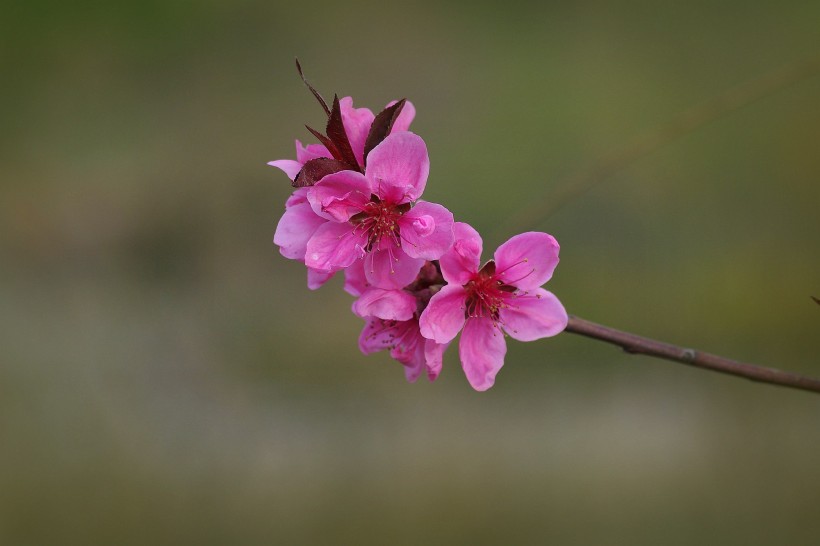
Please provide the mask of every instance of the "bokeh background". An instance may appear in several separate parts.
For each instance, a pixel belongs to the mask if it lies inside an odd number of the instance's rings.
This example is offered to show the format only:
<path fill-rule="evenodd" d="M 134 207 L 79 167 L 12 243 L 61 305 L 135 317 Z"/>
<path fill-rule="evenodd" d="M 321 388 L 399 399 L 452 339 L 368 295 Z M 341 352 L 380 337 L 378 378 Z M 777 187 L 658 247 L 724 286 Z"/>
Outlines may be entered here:
<path fill-rule="evenodd" d="M 295 54 L 320 92 L 354 96 L 357 105 L 378 109 L 394 97 L 409 96 L 419 111 L 413 128 L 427 140 L 433 166 L 425 197 L 442 203 L 483 232 L 489 250 L 514 233 L 503 231 L 522 209 L 537 202 L 552 207 L 573 175 L 697 103 L 820 51 L 820 2 L 418 2 L 412 3 L 129 0 L 105 4 L 37 1 L 4 3 L 0 30 L 0 543 L 12 545 L 80 544 L 816 544 L 820 533 L 820 397 L 639 357 L 569 334 L 530 344 L 511 342 L 505 366 L 489 393 L 472 392 L 451 349 L 437 383 L 406 384 L 400 366 L 383 354 L 364 357 L 355 344 L 361 326 L 337 280 L 316 293 L 306 290 L 303 267 L 281 257 L 270 241 L 290 188 L 284 175 L 264 163 L 293 155 L 293 138 L 308 139 L 303 123 L 321 126 L 322 114 L 292 67 Z M 572 313 L 615 327 L 753 362 L 820 376 L 820 309 L 809 296 L 820 296 L 820 76 L 778 90 L 632 163 L 528 227 L 553 233 L 562 244 L 562 262 L 550 286 Z"/>

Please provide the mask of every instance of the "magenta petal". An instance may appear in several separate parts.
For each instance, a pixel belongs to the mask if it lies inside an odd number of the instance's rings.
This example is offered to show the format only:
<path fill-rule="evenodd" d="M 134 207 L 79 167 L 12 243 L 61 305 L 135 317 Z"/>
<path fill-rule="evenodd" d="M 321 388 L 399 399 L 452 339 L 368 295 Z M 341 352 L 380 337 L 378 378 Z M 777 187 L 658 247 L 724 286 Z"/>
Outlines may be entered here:
<path fill-rule="evenodd" d="M 465 323 L 465 311 L 466 291 L 462 286 L 450 284 L 444 287 L 432 297 L 427 307 L 422 313 L 419 320 L 420 330 L 422 336 L 440 343 L 448 343 L 454 339 Z"/>
<path fill-rule="evenodd" d="M 365 258 L 364 265 L 365 275 L 368 282 L 375 287 L 390 289 L 401 289 L 413 282 L 424 264 L 424 260 L 407 256 L 401 248 L 389 244 L 380 249 L 372 249 Z"/>
<path fill-rule="evenodd" d="M 303 146 L 299 140 L 296 140 L 296 156 L 299 163 L 303 164 L 313 159 L 322 158 L 331 158 L 332 156 L 329 152 L 326 147 L 320 144 L 308 144 L 307 146 Z"/>
<path fill-rule="evenodd" d="M 559 261 L 559 246 L 557 242 L 551 235 L 540 232 L 528 232 L 514 236 L 500 246 L 495 252 L 496 276 L 506 284 L 525 290 L 539 287 L 550 279 Z"/>
<path fill-rule="evenodd" d="M 344 270 L 345 279 L 344 284 L 344 290 L 349 294 L 355 297 L 359 296 L 370 286 L 366 279 L 364 271 L 364 260 L 357 260 Z"/>
<path fill-rule="evenodd" d="M 278 224 L 274 235 L 273 242 L 280 247 L 281 254 L 287 258 L 292 259 L 304 260 L 308 241 L 312 237 L 319 227 L 328 222 L 323 218 L 317 216 L 307 202 L 302 202 L 290 206 L 285 212 Z"/>
<path fill-rule="evenodd" d="M 447 348 L 447 344 L 441 344 L 429 339 L 425 339 L 424 348 L 425 362 L 429 381 L 434 381 L 439 375 L 442 368 L 444 350 Z"/>
<path fill-rule="evenodd" d="M 424 342 L 427 341 L 419 335 L 416 321 L 407 321 L 402 323 L 398 323 L 397 333 L 400 332 L 400 336 L 396 341 L 394 347 L 390 350 L 390 355 L 404 366 L 405 375 L 407 380 L 412 383 L 417 380 L 425 366 Z"/>
<path fill-rule="evenodd" d="M 295 205 L 304 203 L 308 203 L 307 194 L 310 188 L 308 187 L 302 187 L 296 189 L 286 201 L 285 206 L 286 210 L 287 209 Z"/>
<path fill-rule="evenodd" d="M 382 200 L 397 203 L 404 203 L 416 200 L 423 193 L 429 172 L 429 159 L 425 142 L 418 136 L 409 132 L 402 132 L 389 135 L 369 153 L 367 165 L 365 174 L 371 182 L 373 190 Z"/>
<path fill-rule="evenodd" d="M 280 169 L 293 181 L 301 170 L 303 165 L 297 161 L 284 159 L 280 160 L 271 161 L 266 164 Z"/>
<path fill-rule="evenodd" d="M 392 321 L 386 322 L 374 317 L 368 318 L 359 338 L 359 347 L 362 353 L 368 355 L 379 351 L 392 348 L 395 340 L 396 330 L 396 323 Z"/>
<path fill-rule="evenodd" d="M 401 112 L 395 121 L 392 128 L 391 132 L 396 133 L 404 131 L 408 131 L 410 126 L 416 115 L 416 110 L 412 102 L 406 100 Z M 398 101 L 391 101 L 386 107 L 390 107 Z"/>
<path fill-rule="evenodd" d="M 361 174 L 354 171 L 341 171 L 326 176 L 310 188 L 307 197 L 317 215 L 339 222 L 347 222 L 354 215 L 360 212 L 366 203 L 370 202 L 371 190 L 368 180 Z"/>
<path fill-rule="evenodd" d="M 412 257 L 433 260 L 439 259 L 451 246 L 454 240 L 453 227 L 454 222 L 452 213 L 440 204 L 418 201 L 414 207 L 399 219 L 399 224 L 402 247 L 406 254 Z"/>
<path fill-rule="evenodd" d="M 316 290 L 326 283 L 326 282 L 335 275 L 335 271 L 321 271 L 307 267 L 307 285 L 310 290 Z"/>
<path fill-rule="evenodd" d="M 506 343 L 503 334 L 490 318 L 470 318 L 464 327 L 459 344 L 459 352 L 463 368 L 469 382 L 476 391 L 484 391 L 493 386 L 496 375 L 503 365 L 506 351 Z"/>
<path fill-rule="evenodd" d="M 483 243 L 481 238 L 477 231 L 468 224 L 461 222 L 454 222 L 454 242 L 452 246 L 440 259 L 440 264 L 443 277 L 449 283 L 464 285 L 477 273 L 479 269 Z"/>
<path fill-rule="evenodd" d="M 345 97 L 339 100 L 341 109 L 342 119 L 347 136 L 357 161 L 359 165 L 363 165 L 363 155 L 366 139 L 375 117 L 371 110 L 367 108 L 354 108 L 352 98 L 350 97 Z"/>
<path fill-rule="evenodd" d="M 555 295 L 541 288 L 536 288 L 525 294 L 510 294 L 506 302 L 507 306 L 500 309 L 499 314 L 502 327 L 513 338 L 520 341 L 530 341 L 553 336 L 563 331 L 567 325 L 568 317 L 566 311 L 561 303 Z"/>
<path fill-rule="evenodd" d="M 356 233 L 351 225 L 344 223 L 327 222 L 318 228 L 307 244 L 305 259 L 305 264 L 309 267 L 323 271 L 332 271 L 348 267 L 365 254 L 363 248 L 367 241 L 360 233 Z"/>
<path fill-rule="evenodd" d="M 393 320 L 406 321 L 411 319 L 416 311 L 417 305 L 416 299 L 406 291 L 400 290 L 387 290 L 379 288 L 369 288 L 354 303 L 352 309 L 355 314 L 361 317 L 372 316 L 387 320 Z"/>

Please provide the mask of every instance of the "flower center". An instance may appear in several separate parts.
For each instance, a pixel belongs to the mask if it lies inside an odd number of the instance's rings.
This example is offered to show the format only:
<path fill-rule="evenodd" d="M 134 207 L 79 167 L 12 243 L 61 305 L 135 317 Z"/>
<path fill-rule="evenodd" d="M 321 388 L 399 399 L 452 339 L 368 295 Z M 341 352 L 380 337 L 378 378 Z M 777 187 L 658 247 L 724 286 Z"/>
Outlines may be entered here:
<path fill-rule="evenodd" d="M 516 289 L 512 286 L 504 284 L 495 274 L 495 261 L 489 260 L 474 277 L 464 286 L 467 292 L 465 314 L 465 318 L 491 318 L 494 323 L 499 322 L 499 310 L 509 307 L 507 301 Z"/>
<path fill-rule="evenodd" d="M 366 234 L 367 242 L 365 249 L 368 253 L 375 248 L 378 249 L 383 238 L 387 238 L 395 246 L 400 246 L 400 231 L 398 221 L 401 216 L 410 209 L 410 203 L 398 205 L 380 200 L 376 195 L 372 195 L 371 200 L 363 207 L 362 211 L 351 218 L 351 222 L 355 224 L 357 229 Z"/>

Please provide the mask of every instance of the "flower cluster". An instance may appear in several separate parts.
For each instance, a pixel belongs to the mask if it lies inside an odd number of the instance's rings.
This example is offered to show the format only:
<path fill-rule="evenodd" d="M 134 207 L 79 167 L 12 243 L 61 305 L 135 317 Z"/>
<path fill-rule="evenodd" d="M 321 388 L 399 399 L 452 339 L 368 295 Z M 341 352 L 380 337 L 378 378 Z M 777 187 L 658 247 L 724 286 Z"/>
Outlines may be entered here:
<path fill-rule="evenodd" d="M 269 162 L 289 176 L 295 189 L 276 228 L 274 242 L 286 258 L 302 261 L 307 269 L 308 288 L 317 289 L 337 272 L 344 271 L 346 291 L 357 298 L 351 310 L 366 321 L 358 342 L 364 354 L 385 350 L 404 366 L 406 378 L 413 383 L 423 372 L 433 382 L 441 371 L 444 351 L 460 332 L 459 353 L 466 377 L 474 389 L 482 391 L 492 387 L 506 352 L 505 334 L 522 342 L 558 335 L 567 325 L 567 314 L 557 297 L 540 287 L 550 279 L 558 262 L 559 244 L 547 233 L 529 232 L 514 236 L 498 248 L 491 260 L 481 265 L 482 239 L 469 224 L 454 221 L 453 214 L 442 205 L 421 200 L 429 172 L 429 156 L 423 139 L 408 130 L 416 113 L 412 104 L 404 99 L 390 103 L 377 115 L 367 108 L 354 108 L 351 97 L 335 98 L 331 108 L 309 84 L 328 117 L 325 134 L 308 127 L 319 143 L 305 145 L 296 140 L 296 158 Z"/>

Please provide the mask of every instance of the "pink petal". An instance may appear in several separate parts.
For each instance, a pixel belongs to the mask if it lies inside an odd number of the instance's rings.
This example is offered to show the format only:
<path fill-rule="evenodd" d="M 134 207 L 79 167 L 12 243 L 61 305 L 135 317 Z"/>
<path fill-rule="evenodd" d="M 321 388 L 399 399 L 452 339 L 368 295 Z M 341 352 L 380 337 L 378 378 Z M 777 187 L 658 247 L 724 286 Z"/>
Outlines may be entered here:
<path fill-rule="evenodd" d="M 479 269 L 483 243 L 479 233 L 471 226 L 462 222 L 454 222 L 454 245 L 439 259 L 443 277 L 449 283 L 464 285 L 477 273 Z"/>
<path fill-rule="evenodd" d="M 464 327 L 459 344 L 459 352 L 463 368 L 469 382 L 476 391 L 484 391 L 493 386 L 496 375 L 503 365 L 506 351 L 506 344 L 503 333 L 489 318 L 470 318 Z"/>
<path fill-rule="evenodd" d="M 407 321 L 403 323 L 405 329 L 401 337 L 397 340 L 395 345 L 390 352 L 391 357 L 403 364 L 406 378 L 411 383 L 416 381 L 424 368 L 425 364 L 424 344 L 425 340 L 419 335 L 416 321 Z"/>
<path fill-rule="evenodd" d="M 344 290 L 349 294 L 355 297 L 359 296 L 370 286 L 366 279 L 364 271 L 364 260 L 357 260 L 344 270 L 345 279 L 344 284 Z"/>
<path fill-rule="evenodd" d="M 418 201 L 414 207 L 399 219 L 399 224 L 402 247 L 406 254 L 412 257 L 434 260 L 439 259 L 450 247 L 454 241 L 453 226 L 454 222 L 452 213 L 440 204 Z"/>
<path fill-rule="evenodd" d="M 286 201 L 285 205 L 286 209 L 299 204 L 304 203 L 308 203 L 307 194 L 310 188 L 308 187 L 303 187 L 301 188 L 297 188 Z"/>
<path fill-rule="evenodd" d="M 563 331 L 567 325 L 568 317 L 563 306 L 555 295 L 541 288 L 536 288 L 525 294 L 511 294 L 507 301 L 508 307 L 502 308 L 499 312 L 500 321 L 505 331 L 512 337 L 520 341 L 530 341 L 553 336 Z"/>
<path fill-rule="evenodd" d="M 466 292 L 461 285 L 448 284 L 432 297 L 427 307 L 422 313 L 419 320 L 420 330 L 422 336 L 440 343 L 448 343 L 454 339 L 465 323 L 465 308 Z"/>
<path fill-rule="evenodd" d="M 406 132 L 392 134 L 388 136 L 370 152 L 365 174 L 371 182 L 373 190 L 382 200 L 398 204 L 414 201 L 423 193 L 429 172 L 429 159 L 426 146 L 423 140 L 415 134 Z"/>
<path fill-rule="evenodd" d="M 399 116 L 395 121 L 392 128 L 391 133 L 396 133 L 409 130 L 410 125 L 415 117 L 417 111 L 411 101 L 406 101 Z M 387 107 L 391 106 L 398 101 L 392 101 L 387 104 Z"/>
<path fill-rule="evenodd" d="M 397 332 L 397 323 L 394 321 L 384 321 L 374 317 L 368 318 L 359 338 L 359 347 L 362 352 L 367 355 L 383 350 L 391 349 L 394 344 Z"/>
<path fill-rule="evenodd" d="M 326 282 L 335 275 L 335 271 L 331 271 L 329 272 L 316 270 L 308 267 L 307 270 L 307 285 L 310 290 L 316 290 L 326 283 Z"/>
<path fill-rule="evenodd" d="M 400 247 L 393 246 L 393 242 L 383 245 L 381 249 L 372 249 L 365 258 L 364 265 L 365 275 L 368 282 L 375 287 L 390 289 L 402 289 L 414 281 L 424 263 L 423 259 L 413 258 L 405 254 Z"/>
<path fill-rule="evenodd" d="M 341 109 L 342 119 L 349 141 L 359 165 L 363 165 L 363 155 L 366 139 L 375 116 L 369 108 L 354 108 L 352 98 L 350 97 L 345 97 L 339 100 Z"/>
<path fill-rule="evenodd" d="M 361 174 L 354 171 L 341 171 L 325 176 L 309 189 L 307 197 L 317 215 L 339 222 L 347 222 L 352 216 L 362 211 L 365 204 L 371 200 L 371 189 L 368 180 Z"/>
<path fill-rule="evenodd" d="M 354 303 L 352 308 L 354 313 L 360 317 L 373 316 L 387 320 L 395 320 L 406 321 L 412 318 L 417 309 L 417 303 L 415 298 L 404 290 L 388 290 L 377 288 L 370 288 L 363 293 Z"/>
<path fill-rule="evenodd" d="M 429 339 L 425 339 L 424 350 L 425 360 L 428 378 L 432 382 L 438 377 L 442 369 L 443 357 L 444 352 L 447 348 L 447 344 L 441 344 Z"/>
<path fill-rule="evenodd" d="M 313 159 L 320 158 L 331 158 L 332 156 L 329 152 L 326 147 L 320 144 L 308 144 L 307 146 L 303 146 L 299 140 L 296 140 L 296 156 L 299 163 L 303 164 Z"/>
<path fill-rule="evenodd" d="M 505 283 L 524 290 L 540 287 L 550 279 L 558 262 L 559 245 L 552 236 L 541 232 L 528 232 L 514 236 L 500 246 L 496 251 L 494 256 L 496 264 L 496 276 Z"/>
<path fill-rule="evenodd" d="M 323 271 L 332 271 L 348 267 L 364 254 L 363 248 L 367 241 L 360 233 L 354 232 L 353 226 L 346 223 L 327 222 L 318 228 L 307 244 L 305 259 L 305 264 L 309 267 Z"/>
<path fill-rule="evenodd" d="M 308 242 L 320 226 L 328 222 L 325 219 L 317 216 L 307 202 L 302 202 L 288 207 L 279 222 L 275 231 L 273 242 L 280 247 L 280 253 L 287 258 L 292 259 L 304 260 Z"/>
<path fill-rule="evenodd" d="M 291 160 L 284 159 L 267 162 L 267 164 L 280 169 L 287 175 L 289 179 L 294 180 L 302 168 L 302 164 L 297 161 Z"/>

